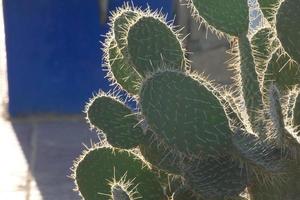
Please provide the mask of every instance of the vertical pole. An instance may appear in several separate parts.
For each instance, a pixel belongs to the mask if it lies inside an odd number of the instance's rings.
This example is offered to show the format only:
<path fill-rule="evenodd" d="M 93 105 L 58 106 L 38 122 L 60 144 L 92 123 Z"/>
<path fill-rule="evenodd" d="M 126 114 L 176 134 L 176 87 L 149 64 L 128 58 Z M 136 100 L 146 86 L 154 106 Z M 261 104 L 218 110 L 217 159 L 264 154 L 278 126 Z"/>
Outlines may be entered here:
<path fill-rule="evenodd" d="M 7 65 L 6 54 L 5 35 L 4 26 L 3 5 L 3 1 L 0 1 L 0 117 L 8 117 L 8 111 L 7 107 L 8 103 L 8 90 L 7 71 Z"/>
<path fill-rule="evenodd" d="M 108 4 L 109 0 L 98 0 L 99 4 L 100 16 L 100 23 L 102 24 L 106 23 L 106 21 L 108 13 Z"/>

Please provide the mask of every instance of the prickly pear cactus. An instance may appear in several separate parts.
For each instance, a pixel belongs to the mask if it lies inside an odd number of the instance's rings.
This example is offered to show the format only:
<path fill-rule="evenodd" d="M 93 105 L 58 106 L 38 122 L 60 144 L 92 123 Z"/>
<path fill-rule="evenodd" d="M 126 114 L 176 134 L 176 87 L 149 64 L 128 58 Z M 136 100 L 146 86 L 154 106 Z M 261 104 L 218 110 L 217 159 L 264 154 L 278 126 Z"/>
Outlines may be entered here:
<path fill-rule="evenodd" d="M 204 74 L 199 74 L 191 70 L 181 35 L 166 19 L 161 12 L 154 12 L 149 9 L 143 10 L 127 4 L 112 13 L 110 20 L 111 29 L 107 36 L 104 46 L 104 67 L 107 71 L 107 77 L 116 88 L 113 92 L 105 93 L 101 92 L 88 102 L 85 110 L 88 123 L 99 133 L 101 141 L 85 151 L 74 163 L 72 176 L 80 196 L 86 200 L 106 199 L 115 200 L 271 200 L 295 200 L 300 198 L 300 65 L 300 13 L 300 0 L 259 0 L 260 7 L 269 23 L 253 35 L 249 35 L 249 8 L 246 0 L 185 0 L 183 4 L 189 7 L 194 18 L 218 35 L 223 36 L 234 42 L 232 46 L 230 67 L 234 70 L 233 84 L 230 90 L 215 83 Z M 128 97 L 137 101 L 137 108 L 133 109 L 127 106 L 125 99 L 118 96 L 116 91 L 126 91 Z"/>

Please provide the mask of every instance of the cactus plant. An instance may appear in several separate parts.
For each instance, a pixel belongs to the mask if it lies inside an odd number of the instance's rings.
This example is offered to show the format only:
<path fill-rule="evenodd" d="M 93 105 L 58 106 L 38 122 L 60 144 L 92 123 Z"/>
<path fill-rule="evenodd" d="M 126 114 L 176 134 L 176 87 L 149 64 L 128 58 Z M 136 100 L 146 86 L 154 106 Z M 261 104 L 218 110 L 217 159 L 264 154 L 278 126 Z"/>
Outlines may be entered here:
<path fill-rule="evenodd" d="M 297 11 L 300 6 L 299 0 L 259 0 L 262 11 L 270 23 L 252 35 L 248 35 L 249 11 L 247 0 L 204 0 L 185 0 L 185 5 L 189 7 L 195 19 L 217 34 L 236 42 L 232 45 L 230 66 L 235 72 L 233 84 L 230 88 L 221 86 L 190 68 L 182 37 L 172 24 L 168 23 L 162 13 L 148 9 L 143 10 L 127 4 L 113 12 L 110 21 L 111 29 L 104 44 L 104 63 L 108 78 L 117 90 L 126 91 L 129 98 L 133 98 L 137 103 L 137 109 L 132 109 L 126 105 L 126 101 L 113 92 L 107 94 L 100 92 L 86 106 L 87 122 L 101 134 L 101 141 L 84 152 L 74 163 L 72 176 L 79 194 L 86 200 L 102 199 L 121 200 L 143 199 L 148 200 L 245 200 L 298 199 L 300 195 L 300 138 L 299 134 L 300 118 L 300 67 L 299 32 L 300 16 Z"/>

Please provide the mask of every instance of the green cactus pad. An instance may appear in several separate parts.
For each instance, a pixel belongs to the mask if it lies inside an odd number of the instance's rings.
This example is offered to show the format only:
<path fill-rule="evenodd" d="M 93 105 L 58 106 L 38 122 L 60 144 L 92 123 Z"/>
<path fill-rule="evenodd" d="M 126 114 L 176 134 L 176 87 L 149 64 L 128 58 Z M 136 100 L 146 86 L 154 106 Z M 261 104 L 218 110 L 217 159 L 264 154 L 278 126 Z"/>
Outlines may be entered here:
<path fill-rule="evenodd" d="M 276 18 L 277 19 L 276 26 L 278 37 L 280 40 L 282 45 L 285 50 L 291 57 L 293 59 L 297 62 L 300 63 L 300 47 L 299 49 L 300 43 L 300 25 L 299 27 L 300 21 L 300 17 L 299 13 L 300 7 L 299 1 L 295 0 L 286 0 L 284 1 L 283 1 L 278 11 Z"/>
<path fill-rule="evenodd" d="M 232 138 L 233 144 L 236 149 L 235 153 L 237 153 L 241 160 L 253 167 L 250 169 L 264 170 L 264 172 L 277 173 L 282 173 L 285 166 L 282 160 L 283 155 L 280 149 L 276 147 L 275 143 L 270 142 L 267 140 L 263 140 L 252 134 L 244 133 L 243 131 L 239 131 L 234 134 Z M 254 172 L 259 172 L 258 170 Z"/>
<path fill-rule="evenodd" d="M 96 127 L 97 129 L 101 130 L 105 133 L 107 140 L 112 146 L 127 149 L 136 147 L 139 143 L 143 136 L 143 130 L 138 125 L 137 127 L 138 121 L 129 108 L 125 106 L 122 102 L 118 100 L 114 97 L 100 94 L 94 98 L 91 102 L 87 104 L 87 118 L 92 127 Z"/>
<path fill-rule="evenodd" d="M 279 1 L 281 0 L 258 0 L 258 2 L 263 13 L 265 18 L 273 25 L 274 24 L 275 16 L 277 10 L 279 5 Z"/>
<path fill-rule="evenodd" d="M 263 74 L 265 71 L 267 67 L 268 61 L 271 57 L 273 52 L 276 50 L 279 45 L 278 41 L 274 38 L 276 38 L 274 31 L 270 28 L 264 28 L 255 33 L 251 39 L 251 47 L 253 51 L 254 63 L 255 61 L 256 66 L 256 70 L 258 73 L 260 82 L 263 78 Z"/>
<path fill-rule="evenodd" d="M 162 144 L 159 145 L 157 141 L 153 141 L 150 136 L 146 137 L 145 137 L 139 146 L 141 153 L 145 159 L 147 161 L 153 165 L 160 170 L 162 170 L 168 173 L 179 175 L 181 174 L 180 167 L 180 160 L 178 156 L 178 155 L 166 146 Z M 152 134 L 153 133 L 148 133 L 148 135 Z"/>
<path fill-rule="evenodd" d="M 185 53 L 182 47 L 181 42 L 178 38 L 176 33 L 161 19 L 157 17 L 145 16 L 139 19 L 136 23 L 131 26 L 128 35 L 128 49 L 130 60 L 134 66 L 137 71 L 143 76 L 160 68 L 168 67 L 170 68 L 183 69 L 186 63 L 185 58 Z"/>
<path fill-rule="evenodd" d="M 238 36 L 241 34 L 245 34 L 248 32 L 249 18 L 249 8 L 246 0 L 226 0 L 226 3 L 224 3 L 224 0 L 188 0 L 196 16 L 196 17 L 200 17 L 204 19 L 207 23 L 213 27 L 218 30 L 226 33 L 233 36 Z"/>
<path fill-rule="evenodd" d="M 300 84 L 300 67 L 297 63 L 293 62 L 289 62 L 289 57 L 286 55 L 280 55 L 279 51 L 273 54 L 272 58 L 269 62 L 267 70 L 265 73 L 264 84 L 264 88 L 268 88 L 270 84 L 274 82 L 282 94 L 288 94 L 296 85 Z M 300 115 L 299 96 L 295 104 L 293 101 L 291 105 L 286 105 L 287 109 L 287 113 L 286 114 L 289 120 L 288 124 L 290 125 L 293 124 L 297 128 L 300 124 Z M 288 139 L 289 146 L 296 146 L 297 150 L 299 148 L 297 144 L 297 137 L 294 133 L 293 138 Z M 293 111 L 293 114 L 289 113 L 289 109 Z M 286 134 L 290 134 L 287 132 L 286 130 Z M 295 138 L 296 140 L 292 139 Z"/>
<path fill-rule="evenodd" d="M 279 147 L 283 145 L 284 141 L 284 135 L 286 131 L 285 126 L 283 111 L 280 99 L 280 93 L 276 85 L 272 84 L 269 88 L 269 118 L 271 122 L 272 132 L 269 136 L 276 142 Z"/>
<path fill-rule="evenodd" d="M 259 111 L 263 110 L 263 102 L 262 93 L 261 93 L 259 80 L 254 60 L 253 53 L 251 48 L 251 44 L 247 36 L 248 35 L 241 35 L 239 38 L 240 63 L 240 71 L 241 85 L 237 85 L 241 88 L 243 96 L 245 101 L 245 105 L 247 109 L 247 115 L 248 113 L 250 123 L 254 132 L 260 135 L 264 135 L 263 131 L 264 127 L 264 123 L 263 120 L 257 120 L 260 119 L 260 115 Z"/>
<path fill-rule="evenodd" d="M 253 53 L 255 61 L 266 61 L 270 57 L 273 50 L 271 47 L 272 41 L 273 37 L 274 39 L 274 34 L 275 34 L 271 28 L 263 28 L 261 29 L 255 33 L 251 39 L 251 46 L 253 50 Z"/>
<path fill-rule="evenodd" d="M 280 52 L 275 52 L 272 56 L 272 57 L 268 64 L 264 79 L 264 87 L 267 88 L 269 87 L 270 83 L 274 82 L 280 91 L 285 92 L 286 89 L 290 89 L 294 87 L 296 85 L 300 83 L 300 67 L 297 63 L 291 62 L 289 62 L 289 57 L 286 55 L 280 55 Z"/>
<path fill-rule="evenodd" d="M 230 138 L 230 131 L 226 116 L 223 108 L 219 101 L 213 93 L 213 89 L 209 89 L 204 85 L 208 82 L 201 82 L 183 73 L 175 71 L 156 72 L 143 83 L 140 94 L 140 98 L 141 110 L 152 130 L 163 138 L 168 145 L 175 148 L 184 153 L 196 155 L 203 154 L 213 156 L 226 150 L 229 144 Z"/>
<path fill-rule="evenodd" d="M 107 45 L 107 49 L 106 52 L 108 52 L 107 56 L 105 57 L 107 66 L 108 66 L 109 71 L 108 76 L 111 80 L 112 82 L 116 83 L 128 92 L 135 95 L 138 91 L 139 90 L 138 86 L 141 81 L 142 81 L 140 75 L 136 72 L 134 68 L 128 64 L 128 63 L 124 58 L 114 39 L 112 37 L 109 42 L 111 43 Z"/>
<path fill-rule="evenodd" d="M 138 13 L 128 7 L 128 8 L 125 9 L 120 11 L 121 12 L 117 12 L 115 19 L 114 17 L 113 26 L 113 31 L 115 39 L 119 48 L 122 52 L 123 53 L 124 52 L 123 49 L 128 47 L 127 46 L 126 43 L 127 43 L 126 38 L 127 34 L 130 24 L 134 23 L 135 19 L 140 15 Z"/>
<path fill-rule="evenodd" d="M 190 163 L 187 164 L 187 169 L 183 170 L 185 171 L 184 177 L 187 185 L 189 185 L 195 193 L 197 193 L 206 199 L 227 199 L 231 197 L 238 197 L 241 192 L 245 189 L 248 182 L 246 173 L 244 168 L 240 168 L 239 162 L 235 161 L 229 156 L 225 156 L 214 159 L 211 158 L 203 160 L 194 160 Z"/>
<path fill-rule="evenodd" d="M 155 174 L 146 166 L 142 162 L 142 161 L 132 154 L 126 151 L 122 151 L 115 149 L 113 150 L 107 147 L 97 147 L 90 150 L 83 155 L 75 166 L 75 181 L 80 193 L 84 198 L 86 200 L 106 200 L 110 197 L 114 200 L 127 200 L 130 196 L 129 200 L 133 200 L 139 197 L 146 200 L 166 200 L 161 186 Z M 113 196 L 118 197 L 122 196 L 126 198 L 120 198 L 114 199 Z"/>

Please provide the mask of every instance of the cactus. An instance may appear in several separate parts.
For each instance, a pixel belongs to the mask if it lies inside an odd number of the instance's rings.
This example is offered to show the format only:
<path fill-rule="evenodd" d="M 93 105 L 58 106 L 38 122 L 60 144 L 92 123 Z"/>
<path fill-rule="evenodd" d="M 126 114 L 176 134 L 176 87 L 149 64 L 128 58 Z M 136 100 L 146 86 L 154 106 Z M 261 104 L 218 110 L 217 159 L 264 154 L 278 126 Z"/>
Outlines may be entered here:
<path fill-rule="evenodd" d="M 136 8 L 132 5 L 127 4 L 113 12 L 110 21 L 110 30 L 104 44 L 104 67 L 107 71 L 107 77 L 116 87 L 115 91 L 127 91 L 127 97 L 134 99 L 137 103 L 137 109 L 128 108 L 126 99 L 119 97 L 114 91 L 109 93 L 99 92 L 86 106 L 86 118 L 91 127 L 97 130 L 101 141 L 84 152 L 74 163 L 72 176 L 80 196 L 87 200 L 101 199 L 122 200 L 144 199 L 149 200 L 279 200 L 291 200 L 298 199 L 300 195 L 300 135 L 300 71 L 299 30 L 300 18 L 298 11 L 300 4 L 297 0 L 259 0 L 260 8 L 270 23 L 253 34 L 249 36 L 249 11 L 247 0 L 204 0 L 185 0 L 185 5 L 190 8 L 193 17 L 218 35 L 223 36 L 234 42 L 231 51 L 232 58 L 228 65 L 235 71 L 232 87 L 223 87 L 208 79 L 206 75 L 191 70 L 181 34 L 166 18 L 161 12 Z"/>
<path fill-rule="evenodd" d="M 145 199 L 166 199 L 162 188 L 154 172 L 132 153 L 121 150 L 113 149 L 104 145 L 100 146 L 95 144 L 91 149 L 86 150 L 83 155 L 81 155 L 76 163 L 76 169 L 74 169 L 74 175 L 76 178 L 76 186 L 80 189 L 80 193 L 84 199 L 98 200 L 105 199 L 119 199 L 126 200 L 137 199 L 141 197 Z"/>

